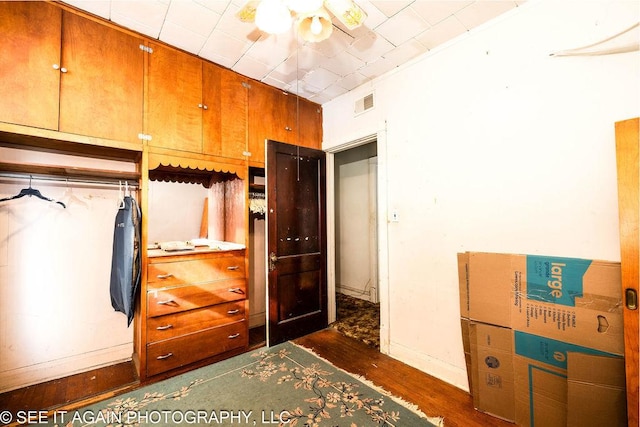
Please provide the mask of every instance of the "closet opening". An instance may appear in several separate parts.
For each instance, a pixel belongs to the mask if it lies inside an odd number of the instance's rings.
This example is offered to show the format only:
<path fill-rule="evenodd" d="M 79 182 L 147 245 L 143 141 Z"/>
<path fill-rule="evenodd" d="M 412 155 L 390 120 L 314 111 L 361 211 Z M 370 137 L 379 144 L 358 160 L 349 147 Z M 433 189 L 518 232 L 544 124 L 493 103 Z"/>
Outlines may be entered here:
<path fill-rule="evenodd" d="M 266 294 L 267 286 L 266 263 L 266 219 L 265 168 L 249 167 L 249 243 L 248 247 L 249 269 L 249 300 L 250 308 L 249 331 L 249 348 L 256 348 L 266 345 Z"/>
<path fill-rule="evenodd" d="M 378 281 L 377 190 L 377 142 L 373 142 L 336 153 L 334 158 L 335 230 L 335 262 L 336 320 L 331 326 L 346 335 L 364 342 L 373 347 L 380 349 L 380 307 Z"/>

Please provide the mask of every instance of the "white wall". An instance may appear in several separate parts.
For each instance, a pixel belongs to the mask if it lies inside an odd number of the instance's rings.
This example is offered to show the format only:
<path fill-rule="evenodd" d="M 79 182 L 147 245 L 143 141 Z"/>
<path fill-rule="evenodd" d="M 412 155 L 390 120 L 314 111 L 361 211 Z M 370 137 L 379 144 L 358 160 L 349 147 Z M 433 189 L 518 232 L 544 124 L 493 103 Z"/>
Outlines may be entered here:
<path fill-rule="evenodd" d="M 33 180 L 32 187 L 38 189 L 43 195 L 64 202 L 67 209 L 31 196 L 0 203 L 0 392 L 68 375 L 95 367 L 112 364 L 131 358 L 133 329 L 127 327 L 126 316 L 112 309 L 110 297 L 110 279 L 114 225 L 119 203 L 119 187 L 89 186 L 74 183 Z M 5 161 L 20 163 L 60 164 L 73 166 L 135 171 L 135 164 L 95 160 L 0 148 L 0 157 Z M 0 178 L 0 198 L 13 196 L 29 185 L 29 179 L 14 179 Z"/>
<path fill-rule="evenodd" d="M 459 322 L 456 253 L 465 250 L 557 255 L 619 261 L 619 248 L 615 156 L 614 122 L 640 115 L 640 53 L 584 57 L 550 57 L 555 51 L 588 45 L 620 32 L 639 20 L 640 8 L 637 1 L 529 1 L 510 13 L 464 35 L 412 63 L 323 105 L 324 150 L 373 134 L 386 121 L 386 147 L 378 152 L 388 180 L 382 189 L 388 200 L 387 212 L 398 210 L 400 222 L 388 224 L 389 315 L 390 355 L 465 389 L 467 385 Z M 353 102 L 373 91 L 375 95 L 375 109 L 353 118 Z"/>
<path fill-rule="evenodd" d="M 149 216 L 147 225 L 148 239 L 149 243 L 169 241 L 186 241 L 199 237 L 205 200 L 209 194 L 209 190 L 200 184 L 170 182 L 150 181 L 148 194 L 149 202 L 149 211 L 154 214 Z"/>

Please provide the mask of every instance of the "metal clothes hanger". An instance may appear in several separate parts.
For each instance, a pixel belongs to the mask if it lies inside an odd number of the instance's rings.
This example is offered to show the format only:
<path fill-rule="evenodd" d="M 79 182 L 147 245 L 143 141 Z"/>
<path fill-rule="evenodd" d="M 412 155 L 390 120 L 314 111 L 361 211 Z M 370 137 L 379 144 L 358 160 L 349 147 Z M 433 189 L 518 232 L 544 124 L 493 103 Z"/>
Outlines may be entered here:
<path fill-rule="evenodd" d="M 59 204 L 64 208 L 67 206 L 62 202 L 46 197 L 41 194 L 39 190 L 32 188 L 31 183 L 32 178 L 30 175 L 29 187 L 21 190 L 18 194 L 7 198 L 0 199 L 0 202 L 21 198 L 25 196 L 30 196 L 28 197 L 34 196 L 43 200 Z"/>

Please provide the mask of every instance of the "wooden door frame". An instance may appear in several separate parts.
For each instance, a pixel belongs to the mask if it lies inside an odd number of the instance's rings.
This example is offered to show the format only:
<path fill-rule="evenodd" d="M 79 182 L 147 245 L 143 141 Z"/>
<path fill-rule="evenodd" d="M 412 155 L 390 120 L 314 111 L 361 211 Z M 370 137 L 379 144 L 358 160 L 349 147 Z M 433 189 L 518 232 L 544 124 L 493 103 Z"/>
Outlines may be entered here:
<path fill-rule="evenodd" d="M 377 214 L 378 222 L 377 226 L 378 284 L 378 297 L 380 304 L 380 353 L 390 354 L 390 343 L 389 276 L 388 232 L 387 189 L 387 137 L 386 122 L 382 122 L 372 132 L 365 132 L 359 136 L 326 150 L 326 194 L 327 202 L 326 211 L 327 233 L 327 264 L 328 320 L 329 324 L 336 320 L 336 304 L 335 300 L 336 286 L 336 241 L 336 237 L 335 170 L 335 154 L 353 148 L 370 143 L 375 142 L 377 147 L 378 166 L 377 181 Z"/>

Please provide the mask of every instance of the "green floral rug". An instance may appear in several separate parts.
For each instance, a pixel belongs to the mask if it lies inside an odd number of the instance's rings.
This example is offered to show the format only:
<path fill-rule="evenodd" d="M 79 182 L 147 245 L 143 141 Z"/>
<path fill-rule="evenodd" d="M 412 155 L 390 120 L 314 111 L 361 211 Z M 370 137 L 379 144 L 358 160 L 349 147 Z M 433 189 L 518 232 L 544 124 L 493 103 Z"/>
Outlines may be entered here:
<path fill-rule="evenodd" d="M 251 426 L 342 426 L 351 427 L 374 426 L 439 426 L 440 419 L 432 419 L 433 424 L 415 408 L 396 400 L 387 394 L 343 371 L 301 347 L 291 343 L 285 343 L 271 348 L 265 348 L 238 356 L 74 411 L 56 411 L 49 419 L 49 426 L 128 426 L 143 425 L 166 426 L 182 425 Z"/>

